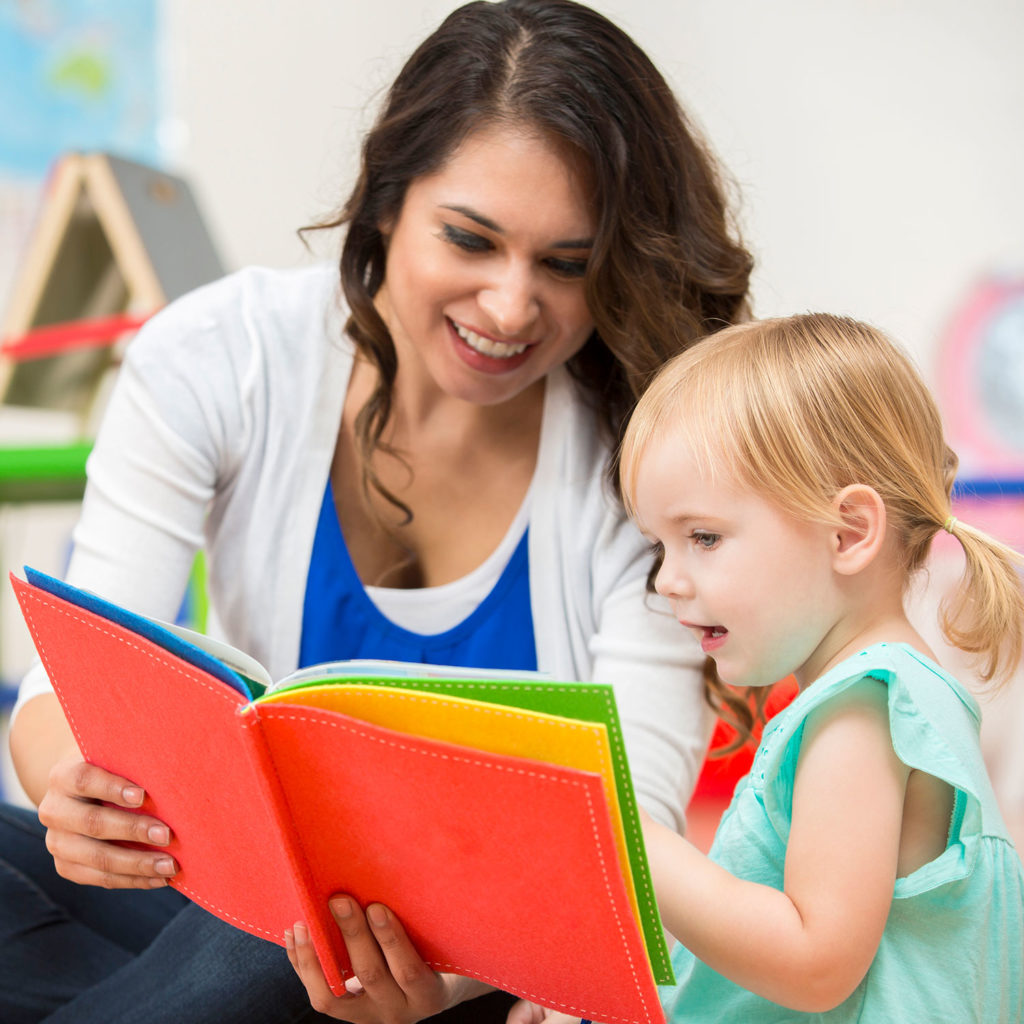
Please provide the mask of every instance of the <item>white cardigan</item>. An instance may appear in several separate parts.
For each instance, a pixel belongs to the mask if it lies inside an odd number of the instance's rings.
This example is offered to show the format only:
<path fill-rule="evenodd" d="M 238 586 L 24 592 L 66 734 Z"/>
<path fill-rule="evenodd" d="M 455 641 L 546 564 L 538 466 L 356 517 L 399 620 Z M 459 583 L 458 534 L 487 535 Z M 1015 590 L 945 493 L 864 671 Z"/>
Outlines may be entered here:
<path fill-rule="evenodd" d="M 335 267 L 319 266 L 287 271 L 248 269 L 194 292 L 153 317 L 130 345 L 88 466 L 88 484 L 68 575 L 69 581 L 150 616 L 173 619 L 180 605 L 196 549 L 206 546 L 213 632 L 254 656 L 277 678 L 296 668 L 307 568 L 353 360 Z M 658 598 L 645 594 L 648 548 L 604 483 L 605 448 L 592 416 L 564 368 L 549 376 L 529 521 L 530 588 L 539 668 L 557 679 L 613 682 L 638 799 L 654 816 L 679 829 L 709 736 L 710 716 L 702 697 L 699 648 Z M 50 685 L 37 665 L 22 683 L 18 706 Z"/>

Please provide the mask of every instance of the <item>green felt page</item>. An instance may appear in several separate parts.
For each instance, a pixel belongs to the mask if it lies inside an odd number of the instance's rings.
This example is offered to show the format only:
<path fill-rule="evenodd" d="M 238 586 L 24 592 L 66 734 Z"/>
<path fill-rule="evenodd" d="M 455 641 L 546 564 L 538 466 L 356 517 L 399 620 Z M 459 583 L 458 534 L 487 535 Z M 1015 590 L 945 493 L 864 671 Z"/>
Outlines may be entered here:
<path fill-rule="evenodd" d="M 614 773 L 631 869 L 641 917 L 641 926 L 654 977 L 658 984 L 673 984 L 675 979 L 655 898 L 613 690 L 610 684 L 554 681 L 534 673 L 495 672 L 493 679 L 485 671 L 473 677 L 468 669 L 462 678 L 404 675 L 397 667 L 393 675 L 361 674 L 340 663 L 329 667 L 336 671 L 315 676 L 312 670 L 298 680 L 274 690 L 277 697 L 290 690 L 333 683 L 353 683 L 414 690 L 483 701 L 494 704 L 555 715 L 578 721 L 602 723 L 606 727 L 614 765 Z"/>

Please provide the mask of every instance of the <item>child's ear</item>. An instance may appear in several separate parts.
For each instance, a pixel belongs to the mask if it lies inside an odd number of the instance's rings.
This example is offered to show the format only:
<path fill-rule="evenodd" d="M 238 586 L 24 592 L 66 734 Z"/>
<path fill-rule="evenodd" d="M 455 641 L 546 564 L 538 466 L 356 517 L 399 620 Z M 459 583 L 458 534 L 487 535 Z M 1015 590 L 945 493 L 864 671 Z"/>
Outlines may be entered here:
<path fill-rule="evenodd" d="M 842 489 L 833 500 L 833 506 L 843 524 L 833 532 L 833 563 L 836 571 L 844 575 L 852 575 L 867 567 L 876 556 L 885 541 L 887 520 L 885 503 L 876 490 L 866 485 L 854 484 Z"/>

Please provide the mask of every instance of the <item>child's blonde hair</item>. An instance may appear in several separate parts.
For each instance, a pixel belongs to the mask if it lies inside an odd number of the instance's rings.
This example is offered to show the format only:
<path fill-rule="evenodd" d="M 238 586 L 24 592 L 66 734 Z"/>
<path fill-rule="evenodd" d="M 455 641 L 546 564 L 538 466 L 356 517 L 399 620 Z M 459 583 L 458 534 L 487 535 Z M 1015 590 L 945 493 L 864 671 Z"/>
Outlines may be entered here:
<path fill-rule="evenodd" d="M 852 319 L 824 314 L 810 314 L 740 324 L 701 341 L 663 366 L 641 399 L 629 423 L 622 445 L 620 469 L 624 500 L 631 515 L 639 462 L 651 441 L 667 436 L 684 438 L 708 472 L 722 474 L 804 520 L 836 522 L 832 499 L 846 486 L 859 483 L 874 488 L 885 502 L 888 524 L 898 539 L 905 585 L 925 561 L 936 532 L 946 528 L 962 544 L 967 566 L 957 591 L 942 605 L 941 628 L 951 644 L 983 658 L 980 675 L 985 681 L 1006 677 L 1020 659 L 1024 634 L 1024 595 L 1016 567 L 1022 560 L 1017 552 L 953 517 L 950 500 L 959 460 L 944 440 L 940 415 L 933 399 L 910 359 L 880 331 Z"/>

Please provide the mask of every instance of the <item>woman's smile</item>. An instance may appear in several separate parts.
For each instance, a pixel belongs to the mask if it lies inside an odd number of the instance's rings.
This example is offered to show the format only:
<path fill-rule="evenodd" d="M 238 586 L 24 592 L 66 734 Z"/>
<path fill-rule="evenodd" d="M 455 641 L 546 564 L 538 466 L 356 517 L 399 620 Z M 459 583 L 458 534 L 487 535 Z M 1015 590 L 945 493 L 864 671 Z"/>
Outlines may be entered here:
<path fill-rule="evenodd" d="M 529 347 L 527 343 L 506 341 L 491 337 L 485 334 L 453 321 L 449 320 L 456 334 L 471 349 L 477 353 L 499 361 L 507 361 L 525 352 Z"/>

